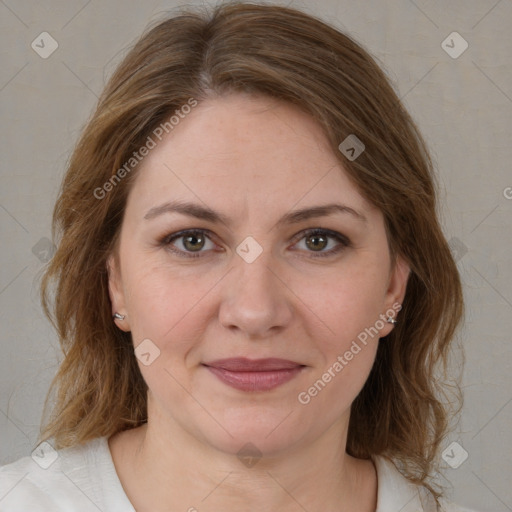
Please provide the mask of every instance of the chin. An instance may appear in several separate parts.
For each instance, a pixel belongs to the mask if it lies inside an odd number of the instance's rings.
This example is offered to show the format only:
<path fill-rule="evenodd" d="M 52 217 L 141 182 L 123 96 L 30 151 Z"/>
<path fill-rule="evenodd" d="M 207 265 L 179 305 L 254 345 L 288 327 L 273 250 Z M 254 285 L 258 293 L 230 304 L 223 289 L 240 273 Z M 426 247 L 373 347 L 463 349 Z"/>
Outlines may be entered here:
<path fill-rule="evenodd" d="M 269 409 L 268 407 L 253 407 L 243 410 L 232 409 L 224 415 L 224 419 L 221 423 L 224 429 L 218 426 L 214 429 L 203 430 L 202 435 L 211 446 L 226 453 L 239 456 L 251 456 L 251 452 L 255 452 L 255 455 L 276 456 L 290 448 L 306 436 L 305 425 L 297 422 L 292 409 L 282 408 Z"/>

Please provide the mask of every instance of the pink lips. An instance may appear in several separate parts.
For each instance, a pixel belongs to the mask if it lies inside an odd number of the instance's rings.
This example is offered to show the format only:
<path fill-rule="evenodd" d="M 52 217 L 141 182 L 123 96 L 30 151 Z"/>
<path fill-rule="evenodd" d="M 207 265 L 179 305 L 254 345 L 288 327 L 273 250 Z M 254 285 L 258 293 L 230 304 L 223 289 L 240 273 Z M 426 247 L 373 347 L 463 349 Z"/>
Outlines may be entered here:
<path fill-rule="evenodd" d="M 245 358 L 230 358 L 209 362 L 204 364 L 208 369 L 224 383 L 239 390 L 246 391 L 267 391 L 275 388 L 289 381 L 301 371 L 304 366 L 295 362 L 287 360 L 272 358 L 253 360 Z"/>

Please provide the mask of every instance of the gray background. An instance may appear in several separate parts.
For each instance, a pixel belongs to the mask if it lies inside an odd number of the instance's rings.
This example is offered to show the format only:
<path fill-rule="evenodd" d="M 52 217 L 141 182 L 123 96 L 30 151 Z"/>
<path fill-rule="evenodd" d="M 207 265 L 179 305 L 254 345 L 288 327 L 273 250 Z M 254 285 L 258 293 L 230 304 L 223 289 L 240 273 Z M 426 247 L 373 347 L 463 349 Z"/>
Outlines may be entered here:
<path fill-rule="evenodd" d="M 470 455 L 456 470 L 445 463 L 446 484 L 451 483 L 450 497 L 459 503 L 479 510 L 512 511 L 511 462 L 512 388 L 511 384 L 512 274 L 510 223 L 512 208 L 511 142 L 512 86 L 512 0 L 450 1 L 393 0 L 389 2 L 336 0 L 314 2 L 282 2 L 324 18 L 352 35 L 380 60 L 428 142 L 440 176 L 443 226 L 457 257 L 467 301 L 466 324 L 459 337 L 468 357 L 464 377 L 465 404 L 461 422 L 442 448 L 455 441 Z M 44 396 L 59 359 L 58 342 L 41 310 L 37 289 L 39 276 L 51 249 L 49 245 L 51 212 L 69 154 L 106 81 L 128 45 L 132 44 L 149 23 L 180 3 L 171 1 L 77 1 L 49 0 L 45 2 L 0 0 L 1 49 L 0 92 L 2 160 L 0 183 L 0 321 L 2 326 L 0 368 L 0 465 L 28 454 L 35 447 Z M 30 46 L 44 30 L 58 42 L 58 49 L 44 60 Z M 470 46 L 457 58 L 452 58 L 441 45 L 456 30 Z M 456 446 L 451 458 L 460 459 L 461 449 Z M 459 50 L 461 41 L 446 42 Z"/>

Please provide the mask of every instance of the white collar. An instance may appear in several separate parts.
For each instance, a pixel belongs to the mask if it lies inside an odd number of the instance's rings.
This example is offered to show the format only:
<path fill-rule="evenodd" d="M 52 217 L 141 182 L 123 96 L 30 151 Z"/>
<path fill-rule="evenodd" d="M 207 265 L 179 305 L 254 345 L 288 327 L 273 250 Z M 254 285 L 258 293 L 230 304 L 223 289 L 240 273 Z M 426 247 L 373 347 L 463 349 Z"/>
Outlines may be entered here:
<path fill-rule="evenodd" d="M 428 512 L 436 510 L 435 502 L 428 490 L 424 487 L 411 482 L 401 474 L 393 463 L 387 458 L 383 456 L 371 456 L 376 468 L 378 485 L 377 498 L 377 507 L 376 512 Z"/>

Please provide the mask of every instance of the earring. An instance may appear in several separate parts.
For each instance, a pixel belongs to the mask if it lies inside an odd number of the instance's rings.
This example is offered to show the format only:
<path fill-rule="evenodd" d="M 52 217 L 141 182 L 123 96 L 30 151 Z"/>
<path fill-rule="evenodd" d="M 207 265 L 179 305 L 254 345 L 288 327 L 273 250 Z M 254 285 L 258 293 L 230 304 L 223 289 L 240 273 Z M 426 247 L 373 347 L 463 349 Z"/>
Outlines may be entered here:
<path fill-rule="evenodd" d="M 122 315 L 116 312 L 113 316 L 112 318 L 115 319 L 123 320 L 124 319 L 126 315 Z"/>
<path fill-rule="evenodd" d="M 388 323 L 395 324 L 397 323 L 397 320 L 393 319 L 395 318 L 389 317 L 388 316 L 387 321 Z"/>

